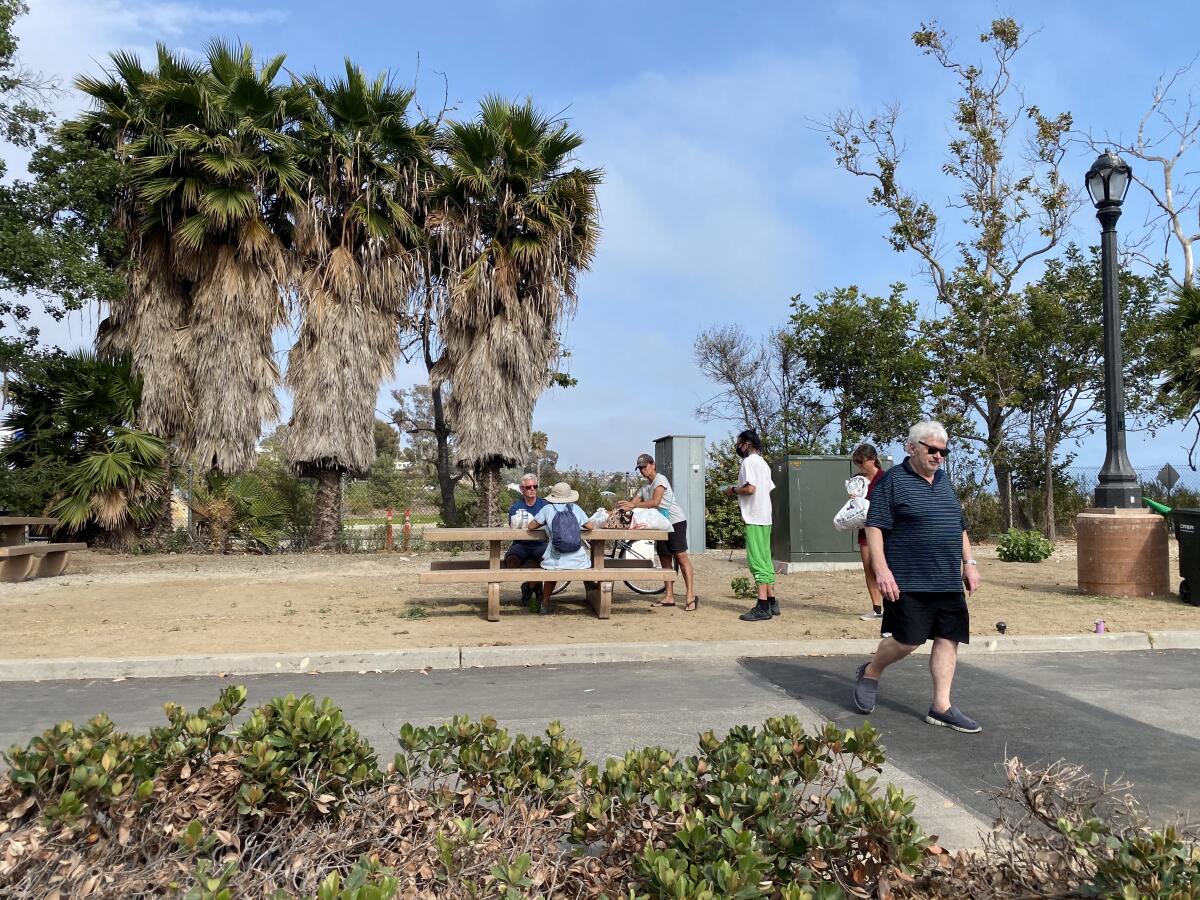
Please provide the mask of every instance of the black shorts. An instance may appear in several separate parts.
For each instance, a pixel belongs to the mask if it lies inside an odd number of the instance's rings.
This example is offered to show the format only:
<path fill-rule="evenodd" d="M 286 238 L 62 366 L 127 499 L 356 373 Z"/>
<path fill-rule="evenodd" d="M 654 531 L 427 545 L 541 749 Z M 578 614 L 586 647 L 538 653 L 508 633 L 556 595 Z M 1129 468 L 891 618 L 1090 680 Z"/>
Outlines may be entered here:
<path fill-rule="evenodd" d="M 675 524 L 666 541 L 655 541 L 656 550 L 659 555 L 683 553 L 688 551 L 687 538 L 687 522 L 683 521 Z"/>
<path fill-rule="evenodd" d="M 969 643 L 969 614 L 965 596 L 962 591 L 941 592 L 902 592 L 896 602 L 884 601 L 881 634 L 890 633 L 895 640 L 905 645 L 918 646 L 933 638 L 944 638 L 965 644 Z"/>

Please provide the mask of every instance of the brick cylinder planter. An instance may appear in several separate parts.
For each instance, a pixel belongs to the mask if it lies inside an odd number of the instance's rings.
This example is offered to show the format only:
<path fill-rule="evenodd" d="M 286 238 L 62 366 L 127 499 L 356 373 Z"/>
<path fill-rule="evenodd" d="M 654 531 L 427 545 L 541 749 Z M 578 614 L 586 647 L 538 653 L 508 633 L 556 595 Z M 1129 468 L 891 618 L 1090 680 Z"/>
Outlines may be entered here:
<path fill-rule="evenodd" d="M 1076 517 L 1077 548 L 1077 579 L 1079 590 L 1086 594 L 1122 597 L 1139 597 L 1171 594 L 1167 526 L 1163 517 L 1142 509 L 1107 509 L 1089 508 Z"/>

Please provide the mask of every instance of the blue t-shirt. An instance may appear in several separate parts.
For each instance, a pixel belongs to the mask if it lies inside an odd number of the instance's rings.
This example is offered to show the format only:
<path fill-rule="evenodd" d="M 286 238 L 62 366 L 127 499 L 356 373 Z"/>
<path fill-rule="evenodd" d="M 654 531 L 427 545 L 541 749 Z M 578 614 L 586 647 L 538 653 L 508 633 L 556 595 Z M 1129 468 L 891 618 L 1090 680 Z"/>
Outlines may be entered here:
<path fill-rule="evenodd" d="M 512 516 L 523 510 L 528 512 L 531 518 L 536 518 L 539 512 L 548 505 L 544 498 L 538 497 L 532 506 L 527 505 L 523 499 L 519 499 L 510 506 L 508 513 L 510 522 Z M 545 543 L 546 537 L 542 536 L 535 543 Z"/>
<path fill-rule="evenodd" d="M 591 568 L 591 563 L 587 546 L 583 544 L 576 551 L 569 553 L 560 553 L 554 547 L 553 543 L 548 541 L 541 565 L 543 569 L 571 570 Z M 587 521 L 587 516 L 577 504 L 555 504 L 543 503 L 543 509 L 534 517 L 548 532 L 555 514 L 574 515 L 581 526 L 581 536 L 587 536 L 582 527 Z"/>
<path fill-rule="evenodd" d="M 874 488 L 865 525 L 882 529 L 886 561 L 902 591 L 941 592 L 961 591 L 963 587 L 962 572 L 963 533 L 966 529 L 966 521 L 956 495 L 943 469 L 936 470 L 932 484 L 915 472 L 906 458 L 902 464 L 889 470 Z"/>

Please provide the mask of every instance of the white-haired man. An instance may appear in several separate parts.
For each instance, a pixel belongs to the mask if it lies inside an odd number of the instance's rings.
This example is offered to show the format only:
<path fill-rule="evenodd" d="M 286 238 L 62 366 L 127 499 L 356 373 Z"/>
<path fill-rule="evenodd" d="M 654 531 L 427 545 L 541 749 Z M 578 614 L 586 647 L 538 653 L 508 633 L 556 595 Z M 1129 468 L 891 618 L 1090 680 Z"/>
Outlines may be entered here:
<path fill-rule="evenodd" d="M 510 505 L 509 511 L 510 525 L 524 529 L 548 503 L 537 495 L 539 484 L 537 474 L 525 473 L 519 482 L 520 497 Z M 518 568 L 530 563 L 541 564 L 548 543 L 543 539 L 538 541 L 514 541 L 507 550 L 504 560 L 504 566 L 508 568 Z M 524 582 L 521 587 L 521 599 L 523 604 L 528 604 L 538 589 L 538 582 Z M 522 516 L 519 520 L 513 517 Z"/>
<path fill-rule="evenodd" d="M 978 588 L 979 577 L 960 504 L 942 468 L 948 454 L 948 435 L 942 423 L 925 420 L 911 427 L 906 443 L 907 456 L 901 465 L 889 470 L 874 489 L 866 525 L 867 540 L 877 582 L 885 604 L 880 632 L 884 635 L 871 660 L 858 667 L 853 694 L 854 705 L 864 714 L 874 711 L 882 672 L 932 638 L 930 668 L 933 684 L 933 700 L 925 722 L 967 733 L 981 732 L 980 725 L 951 704 L 950 695 L 959 643 L 969 643 L 969 619 L 966 598 Z"/>

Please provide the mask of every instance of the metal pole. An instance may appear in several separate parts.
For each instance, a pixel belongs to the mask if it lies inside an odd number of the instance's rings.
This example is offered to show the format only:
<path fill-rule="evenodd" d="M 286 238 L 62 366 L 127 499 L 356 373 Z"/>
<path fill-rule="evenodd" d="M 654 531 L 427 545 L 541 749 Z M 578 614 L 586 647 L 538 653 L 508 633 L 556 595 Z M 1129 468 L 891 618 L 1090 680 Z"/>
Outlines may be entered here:
<path fill-rule="evenodd" d="M 1118 204 L 1101 207 L 1096 215 L 1102 226 L 1101 248 L 1102 252 L 1103 318 L 1104 347 L 1106 455 L 1095 494 L 1095 506 L 1101 508 L 1136 508 L 1141 505 L 1139 500 L 1140 486 L 1127 455 L 1126 444 L 1122 349 L 1118 289 L 1118 266 L 1116 240 L 1116 223 L 1122 213 Z"/>

